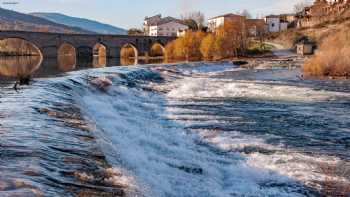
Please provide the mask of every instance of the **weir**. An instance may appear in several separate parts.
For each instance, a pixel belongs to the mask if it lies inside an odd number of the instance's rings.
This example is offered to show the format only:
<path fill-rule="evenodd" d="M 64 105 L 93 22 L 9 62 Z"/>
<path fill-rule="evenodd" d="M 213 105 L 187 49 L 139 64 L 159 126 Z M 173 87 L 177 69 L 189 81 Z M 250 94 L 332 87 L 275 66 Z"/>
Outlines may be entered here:
<path fill-rule="evenodd" d="M 68 44 L 75 49 L 77 57 L 92 57 L 93 55 L 94 47 L 98 44 L 105 46 L 105 53 L 107 58 L 120 58 L 121 51 L 123 46 L 132 45 L 137 51 L 138 56 L 148 56 L 150 53 L 153 46 L 155 45 L 164 47 L 167 43 L 177 38 L 175 37 L 169 37 L 163 36 L 159 37 L 141 36 L 117 35 L 82 34 L 72 34 L 54 33 L 38 32 L 16 31 L 0 31 L 0 40 L 14 38 L 21 39 L 31 43 L 40 50 L 43 58 L 57 58 L 59 54 L 59 50 L 63 44 Z"/>

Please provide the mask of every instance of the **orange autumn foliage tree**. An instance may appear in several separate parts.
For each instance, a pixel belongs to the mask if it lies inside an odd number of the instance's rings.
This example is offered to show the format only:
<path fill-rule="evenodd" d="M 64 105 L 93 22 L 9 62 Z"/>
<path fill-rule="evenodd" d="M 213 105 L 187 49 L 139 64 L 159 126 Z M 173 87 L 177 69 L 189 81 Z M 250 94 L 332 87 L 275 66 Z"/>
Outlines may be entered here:
<path fill-rule="evenodd" d="M 203 59 L 208 60 L 228 58 L 236 56 L 240 54 L 244 53 L 247 46 L 247 31 L 244 22 L 236 22 L 228 22 L 213 33 L 206 33 L 199 31 L 195 32 L 189 31 L 183 36 L 168 44 L 166 47 L 167 54 L 166 55 L 167 59 L 184 60 L 199 60 Z"/>
<path fill-rule="evenodd" d="M 206 35 L 202 41 L 200 47 L 200 51 L 204 60 L 212 60 L 214 58 L 214 54 L 215 50 L 214 51 L 214 46 L 216 39 L 215 41 L 215 36 L 212 34 L 210 33 Z"/>
<path fill-rule="evenodd" d="M 239 54 L 244 54 L 248 44 L 247 32 L 246 28 L 245 23 L 244 21 L 236 21 L 234 22 L 228 21 L 221 27 L 217 29 L 216 34 L 215 50 L 217 54 L 218 58 L 226 58 L 241 55 Z"/>
<path fill-rule="evenodd" d="M 166 56 L 168 59 L 187 60 L 199 60 L 203 57 L 200 51 L 200 48 L 202 41 L 206 34 L 202 32 L 198 31 L 198 32 L 189 31 L 182 37 L 181 37 L 170 43 L 166 46 L 166 52 L 167 52 Z"/>

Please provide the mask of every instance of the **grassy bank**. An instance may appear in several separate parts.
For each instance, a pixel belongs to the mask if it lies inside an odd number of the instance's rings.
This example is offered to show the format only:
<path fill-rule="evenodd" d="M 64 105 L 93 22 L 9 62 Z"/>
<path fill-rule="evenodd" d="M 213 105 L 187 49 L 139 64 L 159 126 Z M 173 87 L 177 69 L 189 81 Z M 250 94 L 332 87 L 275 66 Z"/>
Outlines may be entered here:
<path fill-rule="evenodd" d="M 245 57 L 259 57 L 267 55 L 271 55 L 272 54 L 271 51 L 274 47 L 271 45 L 264 43 L 258 42 L 260 41 L 250 40 L 249 43 L 248 47 L 245 53 Z"/>
<path fill-rule="evenodd" d="M 303 70 L 305 75 L 312 76 L 322 76 L 343 77 L 350 78 L 350 26 L 334 34 L 329 36 L 323 40 L 319 47 L 314 56 L 309 59 L 307 59 L 304 65 Z"/>

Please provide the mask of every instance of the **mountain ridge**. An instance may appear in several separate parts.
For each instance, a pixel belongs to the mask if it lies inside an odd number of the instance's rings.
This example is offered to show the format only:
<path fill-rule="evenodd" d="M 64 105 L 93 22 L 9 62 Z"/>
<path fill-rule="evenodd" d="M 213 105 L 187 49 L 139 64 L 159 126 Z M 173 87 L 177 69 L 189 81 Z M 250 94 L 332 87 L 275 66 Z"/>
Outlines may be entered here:
<path fill-rule="evenodd" d="M 94 20 L 78 17 L 69 16 L 61 13 L 51 12 L 36 12 L 32 13 L 29 13 L 30 15 L 43 18 L 50 21 L 68 26 L 81 28 L 86 30 L 102 34 L 116 34 L 125 35 L 127 34 L 127 30 L 104 23 L 99 22 Z"/>
<path fill-rule="evenodd" d="M 8 30 L 29 31 L 44 32 L 67 33 L 77 33 L 90 34 L 94 32 L 89 31 L 79 28 L 75 27 L 71 27 L 66 25 L 55 23 L 49 20 L 34 16 L 2 8 L 0 8 L 0 30 Z"/>

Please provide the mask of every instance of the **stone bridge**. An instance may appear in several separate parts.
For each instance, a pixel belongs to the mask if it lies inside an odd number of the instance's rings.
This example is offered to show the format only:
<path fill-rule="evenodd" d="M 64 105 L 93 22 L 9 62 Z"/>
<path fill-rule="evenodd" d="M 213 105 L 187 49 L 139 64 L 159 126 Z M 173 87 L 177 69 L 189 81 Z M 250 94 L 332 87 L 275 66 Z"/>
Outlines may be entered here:
<path fill-rule="evenodd" d="M 121 50 L 123 47 L 128 46 L 132 47 L 135 51 L 136 56 L 147 56 L 149 53 L 153 45 L 160 44 L 163 48 L 169 42 L 175 39 L 175 37 L 159 37 L 139 36 L 117 35 L 109 35 L 73 34 L 51 33 L 34 32 L 18 31 L 0 31 L 0 40 L 11 38 L 15 38 L 22 39 L 32 44 L 40 51 L 43 58 L 57 58 L 59 49 L 63 44 L 67 44 L 74 47 L 77 56 L 87 57 L 88 56 L 93 57 L 93 50 L 95 45 L 99 44 L 103 45 L 106 49 L 106 54 L 107 58 L 120 58 Z"/>

